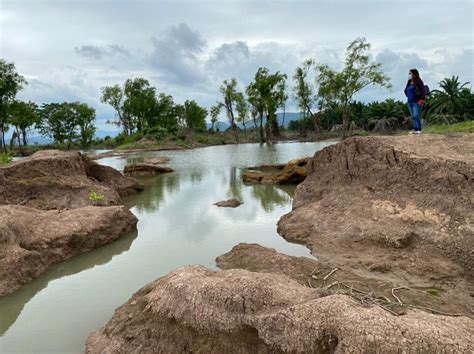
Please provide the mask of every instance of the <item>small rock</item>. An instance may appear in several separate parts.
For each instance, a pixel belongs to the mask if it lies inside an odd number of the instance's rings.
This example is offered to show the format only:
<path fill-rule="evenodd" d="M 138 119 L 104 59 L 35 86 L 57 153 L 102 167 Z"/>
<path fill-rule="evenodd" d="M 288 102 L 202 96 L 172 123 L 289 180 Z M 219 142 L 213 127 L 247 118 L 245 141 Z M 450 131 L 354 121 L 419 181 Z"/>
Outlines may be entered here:
<path fill-rule="evenodd" d="M 235 199 L 230 199 L 214 203 L 213 205 L 215 205 L 219 207 L 228 207 L 235 208 L 244 203 L 242 202 L 241 202 L 237 199 L 233 198 Z"/>

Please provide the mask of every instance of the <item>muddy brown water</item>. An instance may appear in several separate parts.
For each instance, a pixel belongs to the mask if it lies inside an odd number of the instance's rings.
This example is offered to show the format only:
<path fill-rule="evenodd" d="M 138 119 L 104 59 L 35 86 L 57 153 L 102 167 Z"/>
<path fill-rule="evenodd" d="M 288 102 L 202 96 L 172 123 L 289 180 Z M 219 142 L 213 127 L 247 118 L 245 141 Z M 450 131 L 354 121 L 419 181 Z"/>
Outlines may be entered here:
<path fill-rule="evenodd" d="M 332 142 L 312 143 L 283 143 L 272 145 L 246 144 L 209 147 L 195 150 L 139 153 L 122 158 L 105 158 L 97 162 L 120 169 L 128 162 L 154 156 L 167 156 L 172 159 L 170 165 L 176 172 L 142 180 L 147 187 L 145 191 L 124 200 L 138 219 L 137 231 L 105 246 L 51 267 L 48 271 L 13 294 L 0 299 L 0 353 L 21 352 L 44 352 L 83 353 L 85 340 L 92 331 L 98 328 L 110 318 L 117 307 L 127 301 L 134 292 L 149 282 L 177 267 L 198 263 L 215 269 L 215 257 L 224 253 L 240 242 L 258 243 L 290 255 L 311 257 L 308 249 L 301 245 L 288 243 L 276 233 L 276 224 L 279 218 L 290 210 L 295 187 L 266 185 L 246 186 L 241 181 L 240 175 L 243 168 L 256 165 L 282 163 L 294 158 L 312 155 Z M 212 203 L 229 198 L 237 198 L 245 203 L 236 209 L 215 207 Z"/>

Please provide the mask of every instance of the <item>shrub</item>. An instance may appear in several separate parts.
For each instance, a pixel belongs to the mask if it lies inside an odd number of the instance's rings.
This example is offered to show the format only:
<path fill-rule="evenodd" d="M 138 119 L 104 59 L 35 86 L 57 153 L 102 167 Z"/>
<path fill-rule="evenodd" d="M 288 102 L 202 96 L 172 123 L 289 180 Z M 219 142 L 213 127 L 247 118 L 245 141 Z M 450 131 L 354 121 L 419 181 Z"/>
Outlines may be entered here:
<path fill-rule="evenodd" d="M 1 153 L 0 156 L 0 164 L 7 164 L 13 161 L 13 158 L 11 154 L 11 153 L 6 152 L 8 153 Z"/>

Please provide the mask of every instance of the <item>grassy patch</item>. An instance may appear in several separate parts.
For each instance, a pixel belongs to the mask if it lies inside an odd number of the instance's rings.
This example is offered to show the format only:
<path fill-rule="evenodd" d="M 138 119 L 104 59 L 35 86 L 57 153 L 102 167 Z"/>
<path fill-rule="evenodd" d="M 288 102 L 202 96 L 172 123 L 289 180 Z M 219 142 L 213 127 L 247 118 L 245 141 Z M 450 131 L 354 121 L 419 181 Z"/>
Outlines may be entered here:
<path fill-rule="evenodd" d="M 7 152 L 8 153 L 0 153 L 0 165 L 3 164 L 7 164 L 13 161 L 13 158 L 11 154 Z"/>
<path fill-rule="evenodd" d="M 436 288 L 428 288 L 430 289 L 426 289 L 426 292 L 431 295 L 434 296 L 439 297 L 443 291 L 442 289 Z"/>
<path fill-rule="evenodd" d="M 427 126 L 424 130 L 425 132 L 437 134 L 456 133 L 470 133 L 474 132 L 474 120 L 468 120 L 470 121 L 466 121 L 453 124 L 443 125 L 437 125 Z"/>

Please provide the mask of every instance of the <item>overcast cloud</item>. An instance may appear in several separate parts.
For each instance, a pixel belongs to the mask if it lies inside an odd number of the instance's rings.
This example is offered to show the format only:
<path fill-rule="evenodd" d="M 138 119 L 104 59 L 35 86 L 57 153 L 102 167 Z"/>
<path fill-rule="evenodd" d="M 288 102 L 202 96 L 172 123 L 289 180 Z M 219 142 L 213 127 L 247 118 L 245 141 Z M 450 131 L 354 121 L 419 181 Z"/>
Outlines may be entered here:
<path fill-rule="evenodd" d="M 250 82 L 259 66 L 263 66 L 292 75 L 294 68 L 308 57 L 336 67 L 340 64 L 347 43 L 359 36 L 365 37 L 372 45 L 372 57 L 383 64 L 383 69 L 392 79 L 393 91 L 370 87 L 357 97 L 364 101 L 383 100 L 388 97 L 403 99 L 402 91 L 409 68 L 417 67 L 424 79 L 433 89 L 441 78 L 458 74 L 462 81 L 473 81 L 473 1 L 245 1 L 58 1 L 14 1 L 0 0 L 0 57 L 16 63 L 17 70 L 28 79 L 30 85 L 18 96 L 41 103 L 67 100 L 87 102 L 97 109 L 99 122 L 103 122 L 113 116 L 113 110 L 100 103 L 100 87 L 124 82 L 128 78 L 142 76 L 148 79 L 158 90 L 172 94 L 178 102 L 193 98 L 207 108 L 219 99 L 218 88 L 223 79 L 236 76 L 241 89 Z M 100 123 L 102 129 L 115 129 Z"/>

